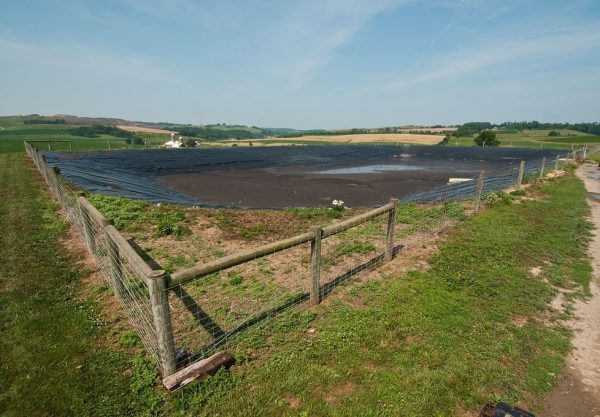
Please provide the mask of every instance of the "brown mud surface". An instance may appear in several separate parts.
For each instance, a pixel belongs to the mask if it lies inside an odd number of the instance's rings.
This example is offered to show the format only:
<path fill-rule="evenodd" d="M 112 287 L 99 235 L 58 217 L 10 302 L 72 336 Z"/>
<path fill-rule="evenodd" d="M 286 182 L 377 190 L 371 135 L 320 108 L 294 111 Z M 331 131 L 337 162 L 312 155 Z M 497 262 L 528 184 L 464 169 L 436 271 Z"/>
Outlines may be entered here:
<path fill-rule="evenodd" d="M 433 166 L 396 171 L 358 172 L 361 168 L 352 167 L 329 170 L 316 166 L 303 166 L 215 171 L 210 172 L 167 175 L 158 177 L 157 181 L 168 188 L 201 201 L 209 205 L 263 208 L 273 208 L 329 206 L 334 199 L 343 200 L 348 207 L 363 207 L 376 206 L 386 203 L 393 197 L 397 198 L 417 192 L 447 184 L 450 177 L 473 177 L 478 170 L 480 163 L 456 164 L 460 167 L 450 170 Z M 371 166 L 365 170 L 377 169 Z"/>

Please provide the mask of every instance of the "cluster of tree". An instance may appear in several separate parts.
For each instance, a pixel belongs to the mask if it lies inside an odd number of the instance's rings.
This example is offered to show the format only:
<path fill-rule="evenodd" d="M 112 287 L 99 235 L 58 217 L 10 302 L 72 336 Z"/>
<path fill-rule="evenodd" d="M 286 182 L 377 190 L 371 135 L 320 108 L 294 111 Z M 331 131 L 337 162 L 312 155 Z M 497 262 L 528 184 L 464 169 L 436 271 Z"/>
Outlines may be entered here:
<path fill-rule="evenodd" d="M 500 141 L 496 138 L 496 133 L 490 130 L 484 130 L 477 135 L 474 139 L 475 143 L 479 146 L 500 146 Z"/>
<path fill-rule="evenodd" d="M 451 136 L 447 135 L 436 145 L 439 146 L 444 146 L 448 145 L 450 138 L 450 137 Z"/>
<path fill-rule="evenodd" d="M 47 124 L 62 125 L 66 124 L 65 120 L 57 118 L 58 119 L 27 119 L 23 120 L 24 125 L 25 124 Z"/>
<path fill-rule="evenodd" d="M 549 129 L 554 130 L 573 130 L 596 135 L 600 135 L 600 123 L 596 122 L 580 123 L 545 123 L 536 121 L 524 122 L 506 122 L 499 125 L 499 127 L 519 130 L 528 129 L 541 129 L 545 130 Z"/>
<path fill-rule="evenodd" d="M 183 136 L 196 137 L 208 140 L 219 140 L 232 138 L 237 139 L 258 139 L 267 137 L 267 135 L 264 131 L 258 132 L 254 132 L 243 129 L 217 129 L 208 127 L 190 126 L 187 126 L 179 128 L 178 133 Z"/>
<path fill-rule="evenodd" d="M 491 123 L 487 122 L 471 122 L 458 126 L 457 130 L 451 134 L 456 137 L 466 136 L 470 136 L 481 132 L 485 130 L 490 129 L 493 127 Z"/>
<path fill-rule="evenodd" d="M 126 139 L 133 141 L 136 137 L 134 133 L 117 128 L 113 126 L 103 125 L 94 125 L 90 126 L 84 126 L 73 129 L 70 132 L 71 135 L 92 138 L 98 137 L 102 134 L 106 134 Z"/>

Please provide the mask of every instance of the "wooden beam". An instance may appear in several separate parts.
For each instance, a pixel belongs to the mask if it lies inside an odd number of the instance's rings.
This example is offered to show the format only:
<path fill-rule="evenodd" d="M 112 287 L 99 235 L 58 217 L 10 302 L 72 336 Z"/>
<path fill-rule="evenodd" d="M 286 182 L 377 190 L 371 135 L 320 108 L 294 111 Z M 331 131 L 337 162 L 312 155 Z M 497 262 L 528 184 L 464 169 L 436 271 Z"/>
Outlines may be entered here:
<path fill-rule="evenodd" d="M 261 246 L 255 249 L 234 254 L 203 264 L 198 264 L 186 270 L 180 271 L 175 273 L 170 276 L 169 285 L 171 287 L 185 283 L 197 278 L 241 264 L 251 260 L 260 258 L 313 240 L 314 236 L 314 232 L 310 231 L 290 238 Z M 395 208 L 395 203 L 390 203 L 386 205 L 350 219 L 333 225 L 323 229 L 323 238 L 340 232 L 365 222 L 377 216 L 387 212 Z"/>
<path fill-rule="evenodd" d="M 336 234 L 358 225 L 380 215 L 390 211 L 396 208 L 396 203 L 392 202 L 363 214 L 325 228 L 323 228 L 323 238 Z"/>
<path fill-rule="evenodd" d="M 484 182 L 485 172 L 484 170 L 481 170 L 479 175 L 476 192 L 474 208 L 474 212 L 475 214 L 479 212 L 480 206 L 481 198 L 483 187 Z"/>
<path fill-rule="evenodd" d="M 392 260 L 393 256 L 394 234 L 395 231 L 396 215 L 398 200 L 393 197 L 388 205 L 393 205 L 393 207 L 388 213 L 387 225 L 386 234 L 386 239 L 385 260 L 388 261 Z"/>
<path fill-rule="evenodd" d="M 321 300 L 320 293 L 320 280 L 321 258 L 321 243 L 323 232 L 323 230 L 319 227 L 312 229 L 315 238 L 311 242 L 311 284 L 310 299 L 313 304 L 319 304 Z"/>
<path fill-rule="evenodd" d="M 192 364 L 164 378 L 162 382 L 165 387 L 170 390 L 174 390 L 185 385 L 186 385 L 196 379 L 215 374 L 219 368 L 224 367 L 227 369 L 235 363 L 235 359 L 227 352 L 221 351 L 223 352 L 218 352 L 210 357 Z"/>

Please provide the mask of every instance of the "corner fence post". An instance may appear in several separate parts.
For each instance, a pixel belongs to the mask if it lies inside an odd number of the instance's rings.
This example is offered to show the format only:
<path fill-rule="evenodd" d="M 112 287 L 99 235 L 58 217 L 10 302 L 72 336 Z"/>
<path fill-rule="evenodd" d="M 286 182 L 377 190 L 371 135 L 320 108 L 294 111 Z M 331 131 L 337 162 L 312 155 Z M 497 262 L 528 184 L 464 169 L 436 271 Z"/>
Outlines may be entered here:
<path fill-rule="evenodd" d="M 394 204 L 393 208 L 388 212 L 387 226 L 386 235 L 386 239 L 385 260 L 388 261 L 392 260 L 393 256 L 394 236 L 398 199 L 392 198 L 390 200 L 390 204 Z"/>
<path fill-rule="evenodd" d="M 102 219 L 102 225 L 107 247 L 107 255 L 109 260 L 110 270 L 110 277 L 117 297 L 122 299 L 125 293 L 125 290 L 123 282 L 123 273 L 120 252 L 117 245 L 106 231 L 106 227 L 113 225 L 113 219 Z"/>
<path fill-rule="evenodd" d="M 559 161 L 560 157 L 557 153 L 556 157 L 554 170 L 557 171 L 558 171 L 559 167 Z"/>
<path fill-rule="evenodd" d="M 542 159 L 539 176 L 540 179 L 543 179 L 544 175 L 544 173 L 546 162 L 546 157 L 543 157 Z"/>
<path fill-rule="evenodd" d="M 517 183 L 517 189 L 521 189 L 522 185 L 523 178 L 525 166 L 525 161 L 521 161 L 520 163 L 518 176 Z"/>
<path fill-rule="evenodd" d="M 78 190 L 77 195 L 77 203 L 82 224 L 82 228 L 84 233 L 84 237 L 89 250 L 91 254 L 95 254 L 96 250 L 91 227 L 90 223 L 90 219 L 88 215 L 86 210 L 81 203 L 80 199 L 84 197 L 84 193 Z"/>
<path fill-rule="evenodd" d="M 176 371 L 176 365 L 174 344 L 168 298 L 167 285 L 165 271 L 161 270 L 156 270 L 151 276 L 147 276 L 148 287 L 157 339 L 160 366 L 164 377 L 171 375 Z"/>
<path fill-rule="evenodd" d="M 485 174 L 485 170 L 481 170 L 479 175 L 476 192 L 474 208 L 474 212 L 475 214 L 479 212 L 480 207 L 481 197 L 483 186 Z"/>
<path fill-rule="evenodd" d="M 320 277 L 321 255 L 321 247 L 323 231 L 321 227 L 317 227 L 313 229 L 314 237 L 311 241 L 311 278 L 312 276 L 311 284 L 310 299 L 313 305 L 319 304 L 321 300 L 320 287 Z"/>

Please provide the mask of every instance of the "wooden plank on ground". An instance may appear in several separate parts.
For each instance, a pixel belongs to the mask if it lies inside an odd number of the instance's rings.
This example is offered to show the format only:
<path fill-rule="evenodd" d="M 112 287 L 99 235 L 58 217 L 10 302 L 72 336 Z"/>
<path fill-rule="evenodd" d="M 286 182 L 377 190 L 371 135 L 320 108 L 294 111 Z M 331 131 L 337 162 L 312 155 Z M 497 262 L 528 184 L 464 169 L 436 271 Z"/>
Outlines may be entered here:
<path fill-rule="evenodd" d="M 227 369 L 235 363 L 235 360 L 230 353 L 223 351 L 216 353 L 208 358 L 192 364 L 168 376 L 163 379 L 163 385 L 170 390 L 174 390 L 188 384 L 194 380 L 200 378 L 215 374 L 219 368 L 224 367 Z"/>

